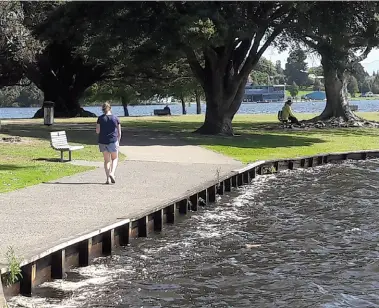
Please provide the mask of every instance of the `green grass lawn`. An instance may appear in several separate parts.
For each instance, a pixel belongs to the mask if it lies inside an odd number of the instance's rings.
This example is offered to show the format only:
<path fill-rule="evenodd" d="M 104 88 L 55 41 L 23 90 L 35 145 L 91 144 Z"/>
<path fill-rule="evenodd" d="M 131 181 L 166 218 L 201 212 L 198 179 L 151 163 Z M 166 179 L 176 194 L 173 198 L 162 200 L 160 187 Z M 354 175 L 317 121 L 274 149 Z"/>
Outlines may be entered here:
<path fill-rule="evenodd" d="M 287 158 L 310 155 L 321 153 L 374 149 L 379 148 L 379 129 L 373 128 L 321 129 L 292 130 L 280 128 L 275 115 L 237 115 L 234 121 L 235 137 L 224 137 L 202 136 L 191 133 L 200 126 L 204 118 L 203 116 L 196 116 L 188 115 L 184 116 L 159 118 L 151 117 L 122 119 L 123 125 L 157 132 L 173 132 L 190 143 L 202 146 L 206 148 L 237 159 L 245 163 L 249 163 L 254 161 L 281 158 Z M 379 121 L 379 113 L 359 113 L 366 119 Z M 310 114 L 299 114 L 299 119 L 308 119 L 314 116 Z"/>
<path fill-rule="evenodd" d="M 5 142 L 0 142 L 0 193 L 7 192 L 48 181 L 55 180 L 62 177 L 93 169 L 93 167 L 73 165 L 69 163 L 63 163 L 59 162 L 61 152 L 53 150 L 50 146 L 49 131 L 63 129 L 68 132 L 69 143 L 73 145 L 78 144 L 84 145 L 84 149 L 72 152 L 72 158 L 76 160 L 99 161 L 103 159 L 96 142 L 96 135 L 93 130 L 85 129 L 81 130 L 78 124 L 79 119 L 73 119 L 70 124 L 60 127 L 59 124 L 50 128 L 39 124 L 41 121 L 29 120 L 17 120 L 8 125 L 4 125 L 5 131 L 0 133 L 0 140 L 3 137 L 20 136 L 22 141 L 13 143 Z M 68 154 L 66 151 L 63 158 L 68 159 Z M 120 160 L 125 159 L 124 155 L 120 154 Z"/>
<path fill-rule="evenodd" d="M 239 160 L 245 163 L 261 160 L 296 157 L 323 153 L 375 149 L 379 148 L 379 129 L 373 128 L 309 129 L 305 130 L 289 129 L 282 129 L 276 119 L 276 115 L 237 115 L 234 121 L 235 137 L 226 137 L 202 136 L 191 133 L 202 124 L 204 115 L 187 115 L 185 116 L 157 117 L 120 117 L 124 131 L 133 130 L 144 130 L 152 135 L 159 133 L 164 135 L 170 133 L 190 144 L 198 145 Z M 85 118 L 75 119 L 58 119 L 52 128 L 41 125 L 41 120 L 22 120 L 4 121 L 7 132 L 0 136 L 21 136 L 22 143 L 0 143 L 0 193 L 5 192 L 84 171 L 91 168 L 56 162 L 52 158 L 58 159 L 60 154 L 49 147 L 49 130 L 66 130 L 70 143 L 84 145 L 84 150 L 73 152 L 73 158 L 96 161 L 102 161 L 102 156 L 98 151 L 94 129 L 94 119 Z M 357 113 L 366 119 L 379 121 L 379 113 Z M 315 115 L 309 114 L 299 114 L 299 119 L 308 119 Z"/>
<path fill-rule="evenodd" d="M 302 131 L 285 132 L 275 131 L 268 133 L 263 132 L 259 130 L 250 133 L 242 132 L 242 135 L 231 142 L 227 140 L 215 140 L 214 144 L 205 146 L 207 148 L 215 151 L 235 158 L 245 163 L 248 163 L 259 160 L 265 160 L 281 158 L 289 158 L 303 156 L 314 155 L 320 153 L 341 152 L 357 150 L 374 149 L 378 149 L 379 135 L 379 131 L 373 131 L 369 129 L 363 129 L 357 130 L 346 129 L 346 130 L 337 132 L 334 130 L 325 130 L 319 131 L 315 130 L 306 132 Z"/>
<path fill-rule="evenodd" d="M 41 183 L 47 181 L 53 180 L 80 172 L 92 169 L 92 167 L 75 166 L 71 164 L 63 163 L 48 160 L 59 156 L 58 152 L 49 149 L 45 141 L 37 140 L 30 138 L 24 139 L 19 143 L 0 143 L 0 193 L 12 191 L 21 188 Z M 5 135 L 0 135 L 1 138 Z"/>

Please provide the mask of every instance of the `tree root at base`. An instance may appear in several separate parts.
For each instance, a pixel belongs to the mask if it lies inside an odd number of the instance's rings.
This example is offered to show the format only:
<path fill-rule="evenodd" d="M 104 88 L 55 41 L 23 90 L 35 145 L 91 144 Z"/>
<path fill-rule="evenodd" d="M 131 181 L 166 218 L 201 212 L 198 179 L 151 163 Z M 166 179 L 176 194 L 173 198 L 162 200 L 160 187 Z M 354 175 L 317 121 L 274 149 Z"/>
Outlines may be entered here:
<path fill-rule="evenodd" d="M 97 117 L 97 115 L 89 111 L 85 110 L 82 108 L 78 109 L 80 110 L 74 112 L 64 111 L 65 112 L 54 110 L 54 117 L 57 118 L 65 118 L 84 117 Z M 33 117 L 34 118 L 43 118 L 44 116 L 44 109 L 42 108 L 38 110 L 37 111 Z"/>
<path fill-rule="evenodd" d="M 223 130 L 215 129 L 212 127 L 211 129 L 209 126 L 205 126 L 203 125 L 197 129 L 192 133 L 202 135 L 217 136 L 230 137 L 234 136 L 234 134 L 233 129 Z"/>
<path fill-rule="evenodd" d="M 379 127 L 379 122 L 366 120 L 355 115 L 354 117 L 349 117 L 348 121 L 341 117 L 337 117 L 323 118 L 319 116 L 309 120 L 301 121 L 303 127 L 310 128 L 337 128 L 360 127 L 366 127 L 368 128 Z"/>

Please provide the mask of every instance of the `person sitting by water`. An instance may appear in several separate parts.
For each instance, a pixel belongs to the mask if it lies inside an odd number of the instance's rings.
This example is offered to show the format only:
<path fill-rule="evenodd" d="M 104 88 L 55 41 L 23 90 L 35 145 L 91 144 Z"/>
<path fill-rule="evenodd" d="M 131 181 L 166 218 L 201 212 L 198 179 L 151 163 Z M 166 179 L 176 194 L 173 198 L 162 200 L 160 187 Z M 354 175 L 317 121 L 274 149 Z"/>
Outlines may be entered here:
<path fill-rule="evenodd" d="M 295 117 L 291 108 L 292 103 L 291 99 L 288 99 L 285 103 L 282 109 L 282 118 L 284 121 L 288 121 L 289 120 L 292 124 L 296 124 L 300 126 L 301 126 L 301 124 L 296 117 Z"/>
<path fill-rule="evenodd" d="M 163 108 L 163 110 L 167 111 L 169 115 L 171 115 L 171 111 L 168 105 L 167 105 Z"/>

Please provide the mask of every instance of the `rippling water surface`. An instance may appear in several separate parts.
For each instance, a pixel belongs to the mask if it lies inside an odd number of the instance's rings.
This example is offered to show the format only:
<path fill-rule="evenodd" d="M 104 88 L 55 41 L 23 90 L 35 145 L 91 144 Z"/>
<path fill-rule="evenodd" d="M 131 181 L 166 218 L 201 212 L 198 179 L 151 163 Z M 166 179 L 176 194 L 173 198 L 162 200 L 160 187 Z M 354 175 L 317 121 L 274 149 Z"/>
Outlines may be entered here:
<path fill-rule="evenodd" d="M 274 176 L 259 177 L 251 185 L 222 198 L 217 205 L 213 205 L 201 210 L 190 218 L 166 228 L 164 236 L 138 240 L 115 256 L 96 260 L 96 264 L 69 272 L 67 280 L 46 283 L 37 289 L 36 296 L 32 298 L 15 297 L 11 302 L 11 307 L 222 307 L 379 307 L 379 213 L 378 208 L 379 190 L 379 161 L 367 161 L 320 167 L 301 171 L 290 171 Z"/>
<path fill-rule="evenodd" d="M 276 103 L 243 103 L 237 113 L 240 114 L 276 114 L 283 106 L 283 102 L 278 102 Z M 0 119 L 17 118 L 32 118 L 39 108 L 0 108 Z M 295 102 L 292 107 L 295 113 L 321 113 L 325 107 L 325 102 Z M 162 108 L 166 105 L 138 105 L 129 107 L 129 112 L 131 116 L 146 116 L 153 115 L 153 110 Z M 361 101 L 352 101 L 351 104 L 358 106 L 358 110 L 362 112 L 372 112 L 379 111 L 379 100 L 363 100 Z M 182 115 L 182 108 L 180 104 L 170 105 L 172 115 Z M 83 108 L 98 115 L 102 114 L 100 106 L 89 106 Z M 113 106 L 112 109 L 113 113 L 118 116 L 123 116 L 124 114 L 122 106 Z M 187 106 L 187 114 L 196 114 L 196 104 L 193 103 L 189 106 Z M 204 114 L 206 109 L 206 105 L 202 103 L 202 113 Z"/>

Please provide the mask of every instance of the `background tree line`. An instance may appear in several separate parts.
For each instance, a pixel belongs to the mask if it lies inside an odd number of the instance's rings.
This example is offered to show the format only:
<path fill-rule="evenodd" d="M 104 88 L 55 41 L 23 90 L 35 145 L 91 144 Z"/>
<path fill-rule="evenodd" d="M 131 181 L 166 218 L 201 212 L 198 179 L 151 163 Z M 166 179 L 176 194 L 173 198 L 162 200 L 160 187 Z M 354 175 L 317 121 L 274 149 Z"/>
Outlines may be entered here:
<path fill-rule="evenodd" d="M 131 106 L 156 100 L 170 96 L 179 101 L 183 104 L 183 114 L 186 114 L 185 107 L 186 102 L 198 102 L 198 112 L 201 113 L 201 108 L 200 101 L 204 99 L 203 92 L 199 84 L 193 78 L 179 82 L 174 82 L 159 89 L 152 84 L 149 84 L 149 89 L 143 88 L 135 89 L 120 82 L 109 82 L 97 83 L 93 85 L 84 92 L 82 99 L 83 105 L 90 105 L 99 104 L 104 100 L 110 100 L 117 104 L 126 106 L 131 105 Z M 312 67 L 308 67 L 306 60 L 306 51 L 300 48 L 291 52 L 283 69 L 280 61 L 273 62 L 263 57 L 258 62 L 256 66 L 251 72 L 249 81 L 257 85 L 263 85 L 267 84 L 274 85 L 286 84 L 290 90 L 294 86 L 299 90 L 303 90 L 324 91 L 325 89 L 322 79 L 316 77 L 323 76 L 323 71 L 322 66 Z M 17 106 L 21 107 L 40 106 L 43 101 L 43 94 L 32 82 L 31 84 L 22 86 L 11 86 L 0 89 L 0 106 L 5 107 Z M 379 73 L 373 72 L 373 76 L 369 75 L 361 64 L 357 63 L 355 68 L 348 78 L 347 90 L 351 96 L 355 97 L 357 93 L 373 92 L 375 94 L 379 94 Z M 138 90 L 142 91 L 144 95 L 140 94 Z"/>

